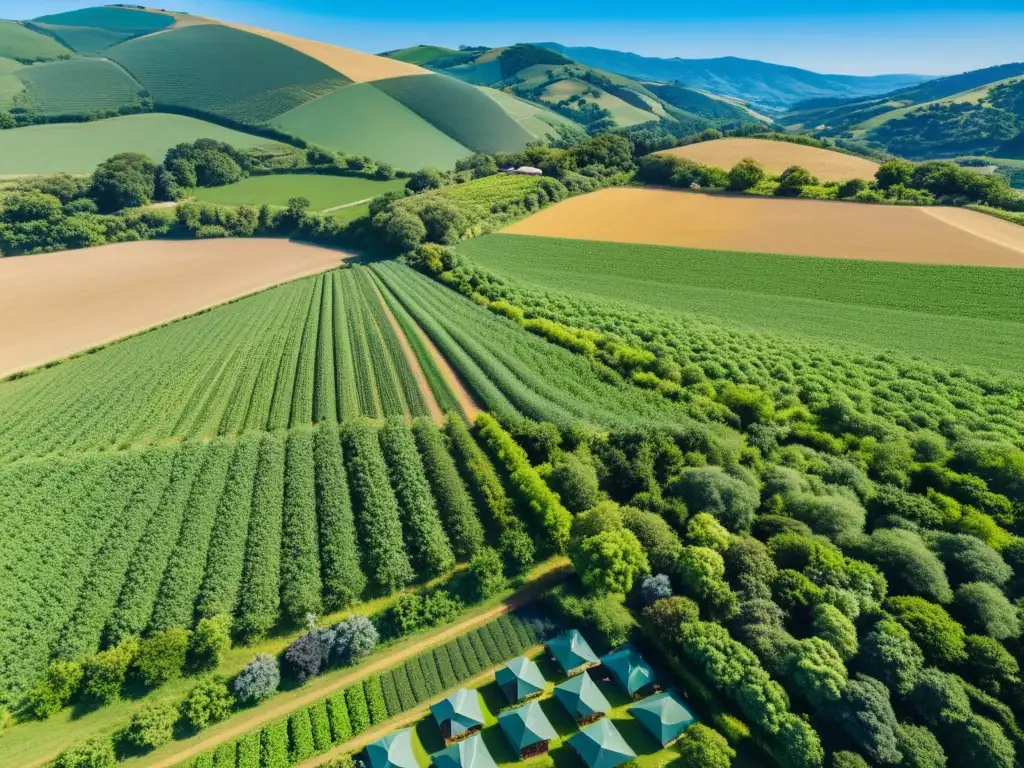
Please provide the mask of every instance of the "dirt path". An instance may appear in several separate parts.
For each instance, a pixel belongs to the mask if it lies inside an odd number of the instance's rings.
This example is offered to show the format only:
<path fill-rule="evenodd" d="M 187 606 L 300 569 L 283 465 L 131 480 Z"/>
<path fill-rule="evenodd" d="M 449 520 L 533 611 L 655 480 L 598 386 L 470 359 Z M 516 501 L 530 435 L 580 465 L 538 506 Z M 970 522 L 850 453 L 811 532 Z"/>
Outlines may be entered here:
<path fill-rule="evenodd" d="M 433 342 L 413 319 L 415 330 L 453 394 L 464 417 L 472 423 L 482 411 L 447 360 Z"/>
<path fill-rule="evenodd" d="M 430 415 L 434 422 L 440 426 L 445 423 L 445 417 L 431 389 L 425 374 L 406 336 L 396 318 L 387 304 L 375 281 L 370 280 L 382 309 L 388 320 L 399 342 L 408 367 L 413 374 Z"/>
<path fill-rule="evenodd" d="M 967 232 L 986 241 L 1024 254 L 1024 227 L 975 210 L 942 206 L 923 207 L 918 210 L 961 231 Z"/>
<path fill-rule="evenodd" d="M 319 213 L 323 214 L 353 207 L 370 202 L 373 198 L 372 197 L 344 204 L 323 209 Z"/>
<path fill-rule="evenodd" d="M 483 612 L 441 629 L 372 662 L 355 668 L 350 672 L 333 680 L 327 685 L 299 691 L 299 695 L 289 697 L 266 709 L 254 711 L 247 717 L 244 713 L 226 728 L 219 730 L 191 743 L 173 744 L 137 761 L 133 761 L 133 766 L 149 768 L 171 768 L 224 742 L 235 739 L 272 721 L 286 717 L 294 711 L 320 700 L 358 681 L 393 667 L 425 650 L 439 646 L 533 601 L 537 595 L 565 576 L 567 570 L 561 569 L 546 574 L 499 604 Z"/>

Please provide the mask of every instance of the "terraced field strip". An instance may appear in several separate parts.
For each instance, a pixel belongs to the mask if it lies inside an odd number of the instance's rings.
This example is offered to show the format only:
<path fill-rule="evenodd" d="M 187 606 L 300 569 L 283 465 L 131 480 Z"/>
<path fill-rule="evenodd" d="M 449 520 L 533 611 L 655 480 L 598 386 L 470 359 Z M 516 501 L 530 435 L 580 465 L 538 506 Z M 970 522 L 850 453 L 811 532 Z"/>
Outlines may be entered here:
<path fill-rule="evenodd" d="M 972 211 L 956 211 L 959 220 L 957 227 L 924 208 L 773 198 L 739 197 L 650 188 L 609 188 L 560 202 L 504 229 L 504 233 L 610 242 L 676 246 L 705 249 L 881 261 L 992 267 L 1024 267 L 1024 228 L 1006 223 L 999 241 L 977 234 L 1003 223 Z M 977 221 L 977 229 L 964 222 Z"/>

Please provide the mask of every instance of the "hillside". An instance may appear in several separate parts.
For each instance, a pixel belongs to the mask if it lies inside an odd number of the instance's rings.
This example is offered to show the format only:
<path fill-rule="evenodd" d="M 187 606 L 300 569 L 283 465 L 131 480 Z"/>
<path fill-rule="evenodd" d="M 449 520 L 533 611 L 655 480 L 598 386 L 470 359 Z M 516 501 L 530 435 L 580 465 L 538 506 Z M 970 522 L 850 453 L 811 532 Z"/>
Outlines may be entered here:
<path fill-rule="evenodd" d="M 780 117 L 779 121 L 795 130 L 813 131 L 825 135 L 862 139 L 879 148 L 914 159 L 925 159 L 966 155 L 1020 156 L 1019 149 L 1014 149 L 1024 127 L 1024 63 L 1012 63 L 938 79 L 914 87 L 897 90 L 874 98 L 859 100 L 810 100 L 796 104 L 790 112 Z"/>
<path fill-rule="evenodd" d="M 817 97 L 863 97 L 917 84 L 930 78 L 909 74 L 862 76 L 821 74 L 802 69 L 734 57 L 704 59 L 660 58 L 613 50 L 590 47 L 569 47 L 556 43 L 537 43 L 583 64 L 637 79 L 679 83 L 683 86 L 737 98 L 758 108 L 779 112 L 801 100 Z"/>
<path fill-rule="evenodd" d="M 425 69 L 410 61 L 383 57 L 269 31 L 171 12 L 108 6 L 39 17 L 26 23 L 0 26 L 0 111 L 8 111 L 18 133 L 41 123 L 91 121 L 151 111 L 178 114 L 268 139 L 317 145 L 349 155 L 361 155 L 411 171 L 425 166 L 452 167 L 456 160 L 476 152 L 515 151 L 545 135 L 530 129 L 518 106 L 512 115 L 501 101 L 462 81 Z M 6 144 L 17 146 L 20 140 L 8 135 Z M 65 170 L 81 170 L 82 163 L 74 163 Z M 411 59 L 430 59 L 427 52 Z"/>

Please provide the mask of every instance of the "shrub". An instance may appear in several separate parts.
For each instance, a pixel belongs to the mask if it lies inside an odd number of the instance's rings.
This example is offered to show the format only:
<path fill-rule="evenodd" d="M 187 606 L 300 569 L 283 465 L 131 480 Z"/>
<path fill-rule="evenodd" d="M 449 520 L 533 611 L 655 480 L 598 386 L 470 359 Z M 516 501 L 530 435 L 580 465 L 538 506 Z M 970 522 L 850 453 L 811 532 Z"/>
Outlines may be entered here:
<path fill-rule="evenodd" d="M 680 582 L 684 591 L 698 603 L 709 607 L 712 612 L 727 617 L 735 610 L 736 598 L 724 579 L 725 568 L 722 556 L 716 551 L 703 547 L 688 546 L 683 548 L 677 567 Z"/>
<path fill-rule="evenodd" d="M 189 650 L 189 654 L 194 667 L 201 670 L 208 670 L 215 669 L 219 664 L 224 653 L 231 648 L 231 619 L 229 615 L 223 614 L 217 616 L 201 618 L 192 634 Z"/>
<path fill-rule="evenodd" d="M 129 638 L 116 647 L 98 653 L 86 660 L 83 665 L 83 675 L 82 694 L 96 702 L 106 704 L 118 699 L 128 670 L 134 661 L 139 649 L 138 639 Z"/>
<path fill-rule="evenodd" d="M 472 590 L 477 600 L 482 601 L 504 590 L 508 583 L 504 574 L 502 561 L 498 552 L 492 548 L 484 546 L 478 550 L 470 562 L 468 571 L 470 576 Z"/>
<path fill-rule="evenodd" d="M 935 665 L 949 665 L 954 664 L 963 658 L 965 651 L 965 633 L 963 627 L 959 624 L 940 606 L 918 597 L 896 597 L 887 599 L 885 606 L 897 622 L 905 627 L 924 654 L 926 661 Z"/>
<path fill-rule="evenodd" d="M 135 665 L 142 683 L 150 687 L 155 687 L 181 676 L 183 671 L 190 642 L 190 631 L 180 628 L 172 628 L 165 631 L 155 633 L 141 641 Z"/>
<path fill-rule="evenodd" d="M 696 723 L 691 725 L 685 730 L 676 747 L 681 755 L 678 765 L 682 768 L 729 768 L 736 753 L 723 736 L 716 731 L 700 723 Z"/>
<path fill-rule="evenodd" d="M 312 728 L 312 734 L 316 752 L 319 753 L 326 751 L 332 744 L 332 735 L 329 716 L 327 709 L 327 704 L 324 699 L 309 707 L 309 715 Z"/>
<path fill-rule="evenodd" d="M 339 744 L 347 741 L 353 736 L 351 721 L 343 692 L 330 696 L 326 701 L 327 715 L 328 715 L 333 743 Z"/>
<path fill-rule="evenodd" d="M 326 665 L 329 649 L 322 630 L 314 629 L 298 638 L 286 648 L 283 657 L 289 671 L 300 684 L 319 674 Z"/>
<path fill-rule="evenodd" d="M 234 742 L 227 742 L 217 746 L 213 755 L 213 768 L 236 768 L 236 762 L 237 744 Z"/>
<path fill-rule="evenodd" d="M 1012 768 L 1015 764 L 1015 750 L 1012 742 L 1008 739 L 1000 726 L 992 721 L 975 714 L 965 722 L 955 727 L 952 736 L 955 741 L 957 748 L 953 755 L 954 760 L 953 765 L 963 768 Z"/>
<path fill-rule="evenodd" d="M 50 768 L 114 768 L 117 762 L 113 742 L 109 736 L 100 736 L 91 738 L 82 744 L 63 750 L 52 763 Z"/>
<path fill-rule="evenodd" d="M 754 158 L 744 158 L 734 165 L 729 172 L 729 180 L 728 189 L 735 191 L 744 191 L 759 184 L 766 176 L 764 168 Z"/>
<path fill-rule="evenodd" d="M 459 681 L 455 673 L 449 654 L 449 650 L 447 646 L 441 646 L 433 650 L 433 655 L 441 682 L 442 688 L 446 690 L 455 686 Z"/>
<path fill-rule="evenodd" d="M 1019 637 L 1021 633 L 1021 628 L 1017 610 L 997 587 L 984 581 L 961 585 L 956 591 L 952 608 L 953 612 L 969 630 L 1000 640 Z"/>
<path fill-rule="evenodd" d="M 786 499 L 786 510 L 792 517 L 805 523 L 816 533 L 827 537 L 833 541 L 840 542 L 851 539 L 863 531 L 866 514 L 864 509 L 859 503 L 843 496 L 834 495 L 828 496 L 820 496 L 804 493 L 791 496 Z"/>
<path fill-rule="evenodd" d="M 268 725 L 263 728 L 261 739 L 261 755 L 260 768 L 288 768 L 291 764 L 289 753 L 289 742 L 288 723 L 285 719 Z"/>
<path fill-rule="evenodd" d="M 945 768 L 947 761 L 945 752 L 933 733 L 926 727 L 907 724 L 900 724 L 897 729 L 897 746 L 903 759 L 902 765 L 908 768 Z"/>
<path fill-rule="evenodd" d="M 628 507 L 621 507 L 622 524 L 637 537 L 647 554 L 651 570 L 660 573 L 669 573 L 673 571 L 682 549 L 682 543 L 679 537 L 668 523 L 656 513 Z"/>
<path fill-rule="evenodd" d="M 903 625 L 892 619 L 883 619 L 877 623 L 861 644 L 859 660 L 860 667 L 865 673 L 882 681 L 897 695 L 904 696 L 910 693 L 916 683 L 924 664 L 924 657 L 920 648 L 912 639 L 910 633 Z"/>
<path fill-rule="evenodd" d="M 677 642 L 680 629 L 683 624 L 692 623 L 699 620 L 699 609 L 693 601 L 685 597 L 673 596 L 659 600 L 642 610 L 642 623 L 651 630 L 654 636 L 664 641 Z"/>
<path fill-rule="evenodd" d="M 845 751 L 833 753 L 832 760 L 832 768 L 869 768 L 869 764 L 857 753 Z"/>
<path fill-rule="evenodd" d="M 316 750 L 309 713 L 308 709 L 302 709 L 288 716 L 288 732 L 290 745 L 289 758 L 293 764 L 299 762 L 313 755 Z"/>
<path fill-rule="evenodd" d="M 716 517 L 725 527 L 734 532 L 749 530 L 754 517 L 754 513 L 760 501 L 757 489 L 728 474 L 719 467 L 710 466 L 686 468 L 665 490 L 666 496 L 682 499 L 692 513 L 705 511 Z"/>
<path fill-rule="evenodd" d="M 373 652 L 379 641 L 379 634 L 374 624 L 369 618 L 360 615 L 340 622 L 334 627 L 335 637 L 333 651 L 337 659 L 342 663 L 355 664 Z"/>
<path fill-rule="evenodd" d="M 174 725 L 178 718 L 178 711 L 173 702 L 156 702 L 146 706 L 133 715 L 129 724 L 122 734 L 122 738 L 128 743 L 140 749 L 147 750 L 159 747 L 170 742 L 172 738 Z"/>
<path fill-rule="evenodd" d="M 993 696 L 1000 696 L 1004 691 L 1014 689 L 1020 685 L 1019 665 L 1016 659 L 996 640 L 991 637 L 968 635 L 966 639 L 966 656 L 961 668 L 965 678 Z"/>
<path fill-rule="evenodd" d="M 789 662 L 789 673 L 794 685 L 808 700 L 815 707 L 838 700 L 847 682 L 847 672 L 841 656 L 830 644 L 819 638 L 812 637 L 798 642 L 794 645 Z"/>
<path fill-rule="evenodd" d="M 261 731 L 253 731 L 242 736 L 237 744 L 236 768 L 260 768 L 260 755 L 261 747 L 260 743 Z"/>
<path fill-rule="evenodd" d="M 843 614 L 838 608 L 826 603 L 819 603 L 813 607 L 811 614 L 813 634 L 827 641 L 837 650 L 845 662 L 857 655 L 858 645 L 856 629 L 852 621 Z"/>
<path fill-rule="evenodd" d="M 798 196 L 804 187 L 818 184 L 818 180 L 807 170 L 800 166 L 793 165 L 785 169 L 779 177 L 779 186 L 776 192 L 777 196 Z"/>
<path fill-rule="evenodd" d="M 887 764 L 901 762 L 901 755 L 898 749 L 897 730 L 898 724 L 890 702 L 888 689 L 879 681 L 863 675 L 846 683 L 838 702 L 828 707 L 829 715 L 837 721 L 852 739 L 868 756 L 874 764 Z"/>
<path fill-rule="evenodd" d="M 83 676 L 82 664 L 76 662 L 59 660 L 50 663 L 43 676 L 29 692 L 27 704 L 28 709 L 36 718 L 45 719 L 56 713 L 69 703 L 72 697 L 77 691 Z"/>
<path fill-rule="evenodd" d="M 893 529 L 877 529 L 857 547 L 861 557 L 879 568 L 887 579 L 891 593 L 915 595 L 937 602 L 947 602 L 953 597 L 942 563 L 925 545 L 920 536 L 910 531 Z"/>
<path fill-rule="evenodd" d="M 234 700 L 228 688 L 226 681 L 222 678 L 210 676 L 197 683 L 190 691 L 182 703 L 182 716 L 197 730 L 201 730 L 226 718 L 234 705 Z"/>
<path fill-rule="evenodd" d="M 595 593 L 627 595 L 632 589 L 634 580 L 639 576 L 650 571 L 646 554 L 636 536 L 626 529 L 604 531 L 586 538 L 573 546 L 570 553 L 577 573 L 586 587 Z"/>
<path fill-rule="evenodd" d="M 422 602 L 422 624 L 427 627 L 434 626 L 451 622 L 460 612 L 464 606 L 458 600 L 442 589 L 438 589 L 426 595 Z"/>
<path fill-rule="evenodd" d="M 353 736 L 360 734 L 370 726 L 369 712 L 362 684 L 356 683 L 345 688 L 344 697 L 348 712 L 351 729 Z"/>
<path fill-rule="evenodd" d="M 672 587 L 670 578 L 665 574 L 659 574 L 645 576 L 640 585 L 639 591 L 641 603 L 649 607 L 659 600 L 667 598 L 672 596 Z"/>
<path fill-rule="evenodd" d="M 720 553 L 724 552 L 729 546 L 731 535 L 713 516 L 705 512 L 700 512 L 692 516 L 687 524 L 686 533 L 686 539 L 691 545 L 712 549 Z"/>
<path fill-rule="evenodd" d="M 595 505 L 600 497 L 600 492 L 596 470 L 592 464 L 583 460 L 574 453 L 565 453 L 553 467 L 547 479 L 550 486 L 558 495 L 563 505 L 571 512 L 579 513 Z"/>
<path fill-rule="evenodd" d="M 937 532 L 929 535 L 928 540 L 929 546 L 937 553 L 945 568 L 949 579 L 954 587 L 971 582 L 986 582 L 1001 587 L 1013 576 L 1013 569 L 1007 564 L 1002 555 L 974 536 L 965 534 L 953 534 Z"/>
<path fill-rule="evenodd" d="M 363 687 L 370 723 L 376 725 L 385 721 L 395 714 L 393 702 L 385 700 L 391 698 L 385 693 L 383 683 L 391 680 L 391 672 L 383 675 L 374 676 L 363 680 Z M 398 712 L 403 711 L 399 708 Z"/>
<path fill-rule="evenodd" d="M 929 668 L 922 671 L 910 697 L 910 701 L 921 718 L 933 727 L 940 728 L 967 721 L 971 714 L 971 704 L 962 682 L 957 676 L 945 673 L 935 668 Z"/>
<path fill-rule="evenodd" d="M 272 696 L 277 690 L 280 684 L 280 672 L 277 660 L 269 654 L 259 654 L 253 658 L 232 683 L 232 691 L 235 697 L 243 704 L 249 705 L 258 703 Z"/>

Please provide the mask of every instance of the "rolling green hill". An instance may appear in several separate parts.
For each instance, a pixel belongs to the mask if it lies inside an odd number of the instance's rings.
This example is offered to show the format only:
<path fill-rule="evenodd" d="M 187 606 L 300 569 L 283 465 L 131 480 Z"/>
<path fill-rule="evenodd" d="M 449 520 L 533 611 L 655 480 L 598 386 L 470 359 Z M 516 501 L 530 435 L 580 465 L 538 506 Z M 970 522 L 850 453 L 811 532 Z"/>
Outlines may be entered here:
<path fill-rule="evenodd" d="M 141 104 L 140 96 L 141 86 L 125 71 L 108 60 L 80 58 L 25 67 L 15 72 L 25 85 L 25 91 L 15 99 L 20 106 L 46 116 L 77 115 L 106 110 L 116 110 Z"/>
<path fill-rule="evenodd" d="M 52 37 L 76 52 L 87 55 L 97 54 L 112 46 L 139 36 L 148 35 L 168 28 L 174 24 L 174 17 L 169 14 L 111 6 L 102 6 L 39 17 L 28 23 L 34 28 Z"/>
<path fill-rule="evenodd" d="M 445 59 L 453 59 L 470 60 L 479 54 L 472 52 L 460 51 L 453 49 L 431 45 L 418 45 L 407 48 L 383 53 L 382 56 L 417 65 L 427 65 L 435 61 Z"/>
<path fill-rule="evenodd" d="M 24 64 L 45 61 L 50 61 L 71 56 L 70 50 L 52 38 L 17 23 L 6 21 L 0 21 L 0 57 L 14 60 Z"/>

